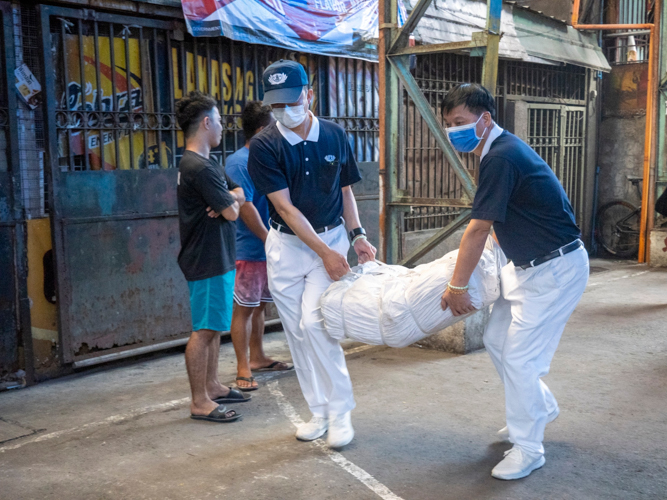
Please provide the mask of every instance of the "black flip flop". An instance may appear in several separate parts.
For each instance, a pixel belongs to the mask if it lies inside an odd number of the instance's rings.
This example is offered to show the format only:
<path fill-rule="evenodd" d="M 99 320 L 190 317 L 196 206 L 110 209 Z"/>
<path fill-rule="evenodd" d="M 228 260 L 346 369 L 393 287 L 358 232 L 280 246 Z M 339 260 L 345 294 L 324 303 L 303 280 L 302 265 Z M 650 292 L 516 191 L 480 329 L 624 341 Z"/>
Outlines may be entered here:
<path fill-rule="evenodd" d="M 251 383 L 255 381 L 255 378 L 251 376 L 252 377 L 236 377 L 236 381 L 241 380 Z M 238 383 L 237 386 L 240 391 L 247 392 L 254 391 L 258 389 L 258 387 L 250 387 L 246 388 L 238 386 Z"/>
<path fill-rule="evenodd" d="M 191 418 L 197 420 L 201 420 L 224 423 L 231 422 L 238 420 L 242 416 L 234 410 L 228 410 L 224 405 L 220 405 L 207 415 L 191 415 Z M 234 413 L 232 416 L 226 416 L 230 411 Z"/>
<path fill-rule="evenodd" d="M 278 361 L 275 361 L 269 365 L 265 367 L 253 370 L 255 372 L 259 372 L 280 371 L 289 371 L 295 368 L 294 367 L 294 366 L 287 363 Z M 283 364 L 287 366 L 287 368 L 283 370 L 275 369 L 274 367 L 279 364 Z"/>
<path fill-rule="evenodd" d="M 219 404 L 230 403 L 237 403 L 246 402 L 252 399 L 250 395 L 245 395 L 241 392 L 239 390 L 230 388 L 230 392 L 226 396 L 222 396 L 213 400 L 214 402 Z"/>

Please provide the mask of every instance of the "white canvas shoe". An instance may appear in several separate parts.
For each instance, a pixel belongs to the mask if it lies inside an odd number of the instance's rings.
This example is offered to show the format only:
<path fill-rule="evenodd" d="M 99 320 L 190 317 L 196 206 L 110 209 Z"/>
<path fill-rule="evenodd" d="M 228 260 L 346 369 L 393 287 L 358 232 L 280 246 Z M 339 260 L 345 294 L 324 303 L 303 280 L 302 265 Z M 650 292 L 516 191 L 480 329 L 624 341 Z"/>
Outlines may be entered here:
<path fill-rule="evenodd" d="M 536 458 L 526 453 L 517 447 L 513 448 L 505 452 L 505 457 L 501 462 L 496 465 L 492 471 L 492 477 L 503 480 L 516 480 L 527 476 L 533 471 L 542 467 L 546 463 L 543 454 Z"/>
<path fill-rule="evenodd" d="M 509 441 L 509 431 L 507 425 L 497 432 L 497 436 L 500 441 Z M 556 408 L 548 417 L 547 423 L 551 423 L 558 417 L 560 412 L 559 408 Z"/>
<path fill-rule="evenodd" d="M 354 436 L 354 431 L 351 422 L 351 412 L 347 412 L 347 413 L 333 417 L 333 415 L 329 420 L 330 423 L 327 441 L 328 446 L 332 448 L 340 448 L 350 443 Z"/>
<path fill-rule="evenodd" d="M 328 418 L 313 416 L 310 421 L 299 426 L 296 433 L 296 439 L 304 441 L 311 441 L 317 439 L 326 433 L 328 429 Z"/>

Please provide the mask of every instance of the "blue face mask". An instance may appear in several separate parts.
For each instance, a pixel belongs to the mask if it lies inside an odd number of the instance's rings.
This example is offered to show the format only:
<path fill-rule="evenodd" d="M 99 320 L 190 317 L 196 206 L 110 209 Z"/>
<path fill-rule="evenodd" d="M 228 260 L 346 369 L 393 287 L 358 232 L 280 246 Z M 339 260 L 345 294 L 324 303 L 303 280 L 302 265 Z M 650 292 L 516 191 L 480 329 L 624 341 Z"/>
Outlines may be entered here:
<path fill-rule="evenodd" d="M 453 147 L 458 151 L 462 153 L 469 153 L 476 149 L 482 140 L 486 131 L 483 132 L 482 137 L 477 137 L 476 132 L 476 126 L 483 115 L 474 123 L 454 127 L 450 127 L 445 130 Z"/>

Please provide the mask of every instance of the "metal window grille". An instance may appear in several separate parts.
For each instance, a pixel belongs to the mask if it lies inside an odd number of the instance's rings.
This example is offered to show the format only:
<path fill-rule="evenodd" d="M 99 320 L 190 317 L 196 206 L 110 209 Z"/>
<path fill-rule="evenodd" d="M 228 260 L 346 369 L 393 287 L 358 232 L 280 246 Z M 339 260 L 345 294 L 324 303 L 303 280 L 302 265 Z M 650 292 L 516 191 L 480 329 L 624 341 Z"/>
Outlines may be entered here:
<path fill-rule="evenodd" d="M 586 101 L 586 69 L 572 65 L 556 66 L 541 65 L 532 63 L 503 61 L 501 65 L 505 73 L 506 89 L 507 96 L 520 96 L 534 98 L 538 100 L 544 99 L 582 101 Z"/>
<path fill-rule="evenodd" d="M 48 188 L 44 172 L 44 155 L 45 141 L 43 112 L 41 106 L 32 109 L 19 100 L 17 112 L 19 130 L 18 159 L 21 176 L 22 199 L 26 217 L 31 218 L 44 217 L 49 211 Z M 39 82 L 43 82 L 41 67 L 38 56 L 40 44 L 37 16 L 34 5 L 13 4 L 13 17 L 15 54 L 17 67 L 24 62 Z"/>
<path fill-rule="evenodd" d="M 0 171 L 5 172 L 10 170 L 8 153 L 10 147 L 8 134 L 9 128 L 9 117 L 7 85 L 4 76 L 0 80 Z M 4 27 L 5 25 L 4 21 L 0 27 L 0 50 L 3 55 L 5 50 L 4 43 Z M 4 62 L 3 60 L 2 70 L 5 71 Z M 2 12 L 0 12 L 0 21 L 2 18 Z"/>
<path fill-rule="evenodd" d="M 649 56 L 649 30 L 626 30 L 603 34 L 605 41 L 605 47 L 607 58 L 611 65 L 642 63 L 648 62 Z M 653 22 L 653 13 L 654 1 L 640 0 L 619 0 L 617 4 L 618 12 L 617 24 L 640 24 Z"/>
<path fill-rule="evenodd" d="M 611 65 L 647 63 L 649 58 L 649 46 L 650 38 L 649 34 L 646 30 L 642 31 L 634 31 L 621 32 L 605 35 L 606 43 L 606 56 Z"/>
<path fill-rule="evenodd" d="M 399 174 L 399 188 L 406 190 L 409 196 L 417 198 L 460 198 L 463 193 L 462 187 L 427 126 L 416 109 L 414 103 L 404 90 L 403 100 L 404 106 L 403 124 L 404 155 Z M 467 56 L 454 54 L 431 54 L 415 57 L 414 76 L 422 91 L 433 108 L 438 118 L 442 119 L 440 109 L 442 101 L 449 90 L 461 82 L 481 82 L 482 68 L 481 58 L 471 58 Z M 404 231 L 415 231 L 443 227 L 455 216 L 459 214 L 458 209 L 447 207 L 413 207 L 411 213 L 404 215 Z M 474 176 L 480 162 L 473 154 L 462 154 L 462 162 Z"/>
<path fill-rule="evenodd" d="M 528 143 L 545 161 L 552 169 L 560 181 L 573 207 L 577 222 L 580 226 L 583 224 L 585 163 L 584 159 L 585 149 L 585 107 L 531 104 L 529 108 Z"/>
<path fill-rule="evenodd" d="M 223 38 L 193 38 L 178 30 L 59 17 L 51 21 L 51 39 L 57 67 L 56 94 L 61 97 L 56 104 L 56 126 L 58 137 L 59 164 L 63 170 L 170 168 L 177 165 L 184 146 L 184 138 L 175 120 L 174 103 L 188 92 L 197 89 L 212 95 L 218 100 L 223 120 L 223 136 L 220 146 L 211 153 L 221 161 L 245 144 L 239 117 L 246 102 L 262 98 L 261 73 L 270 63 L 281 58 L 297 60 L 305 66 L 316 95 L 313 109 L 316 114 L 336 121 L 345 128 L 358 161 L 372 161 L 378 159 L 378 82 L 377 65 L 361 61 L 297 54 L 280 49 L 236 42 Z"/>

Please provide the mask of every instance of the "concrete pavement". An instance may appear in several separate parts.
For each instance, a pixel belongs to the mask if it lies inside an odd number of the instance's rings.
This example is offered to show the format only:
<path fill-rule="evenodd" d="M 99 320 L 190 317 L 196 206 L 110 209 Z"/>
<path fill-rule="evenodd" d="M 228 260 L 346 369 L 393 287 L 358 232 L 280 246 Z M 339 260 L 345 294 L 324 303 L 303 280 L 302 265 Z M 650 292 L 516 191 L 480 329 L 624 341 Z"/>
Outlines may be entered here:
<path fill-rule="evenodd" d="M 241 422 L 226 424 L 199 422 L 188 419 L 188 388 L 182 352 L 101 367 L 24 390 L 0 393 L 0 499 L 205 499 L 375 499 L 398 500 L 467 499 L 667 499 L 667 272 L 621 262 L 593 261 L 594 271 L 583 299 L 569 323 L 549 374 L 545 379 L 560 402 L 561 416 L 546 429 L 546 466 L 522 481 L 504 482 L 491 478 L 490 472 L 509 445 L 495 441 L 495 432 L 504 425 L 503 390 L 488 356 L 483 351 L 463 356 L 413 348 L 401 349 L 345 344 L 358 407 L 352 414 L 357 438 L 339 453 L 329 451 L 320 442 L 304 443 L 294 440 L 294 422 L 310 418 L 293 372 L 258 376 L 261 386 L 250 402 L 235 407 L 245 415 Z M 220 369 L 222 381 L 232 381 L 236 372 L 232 344 L 221 346 Z M 290 359 L 282 332 L 266 335 L 266 352 L 278 359 Z"/>

